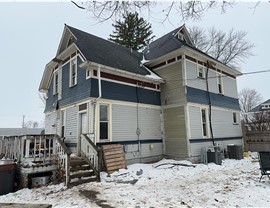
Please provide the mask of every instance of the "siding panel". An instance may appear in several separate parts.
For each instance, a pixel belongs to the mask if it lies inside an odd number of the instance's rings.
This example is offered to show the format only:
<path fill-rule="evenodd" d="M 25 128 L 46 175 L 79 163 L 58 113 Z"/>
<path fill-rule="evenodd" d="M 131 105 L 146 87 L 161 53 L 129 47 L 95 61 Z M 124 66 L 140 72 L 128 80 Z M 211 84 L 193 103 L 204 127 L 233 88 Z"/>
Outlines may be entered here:
<path fill-rule="evenodd" d="M 66 110 L 66 140 L 68 143 L 73 142 L 77 142 L 78 130 L 77 132 L 78 124 L 78 106 L 73 106 L 75 107 L 71 107 L 67 109 Z"/>
<path fill-rule="evenodd" d="M 187 143 L 186 133 L 185 114 L 184 107 L 177 107 L 173 108 L 165 109 L 163 111 L 164 116 L 164 120 L 165 142 L 166 152 L 165 154 L 172 157 L 176 157 L 183 158 L 188 156 Z"/>

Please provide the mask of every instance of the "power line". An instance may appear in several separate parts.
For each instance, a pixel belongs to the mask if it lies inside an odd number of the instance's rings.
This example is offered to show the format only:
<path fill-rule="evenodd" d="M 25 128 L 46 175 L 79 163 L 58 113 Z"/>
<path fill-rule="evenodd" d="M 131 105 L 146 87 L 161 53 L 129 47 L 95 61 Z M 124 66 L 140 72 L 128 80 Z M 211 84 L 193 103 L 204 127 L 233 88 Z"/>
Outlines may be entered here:
<path fill-rule="evenodd" d="M 185 78 L 170 80 L 166 80 L 166 82 L 170 82 L 183 81 L 194 81 L 200 79 L 204 80 L 202 79 L 204 78 L 195 77 L 197 78 L 193 78 L 183 79 Z M 264 73 L 270 72 L 270 70 L 261 70 L 261 71 L 245 72 L 247 73 L 237 74 L 238 75 L 249 75 L 253 74 Z M 219 76 L 211 76 L 207 78 L 210 79 L 215 79 L 219 77 L 230 77 L 226 75 L 221 75 Z"/>

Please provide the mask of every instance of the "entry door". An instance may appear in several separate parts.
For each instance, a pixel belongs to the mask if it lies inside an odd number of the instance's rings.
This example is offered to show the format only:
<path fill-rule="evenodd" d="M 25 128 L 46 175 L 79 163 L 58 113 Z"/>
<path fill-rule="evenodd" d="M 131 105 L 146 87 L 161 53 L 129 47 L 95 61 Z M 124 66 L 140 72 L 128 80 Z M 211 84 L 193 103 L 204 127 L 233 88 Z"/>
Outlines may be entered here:
<path fill-rule="evenodd" d="M 80 116 L 80 134 L 84 134 L 88 133 L 88 130 L 87 125 L 88 127 L 87 122 L 87 113 L 81 113 Z"/>
<path fill-rule="evenodd" d="M 86 134 L 88 133 L 87 122 L 87 114 L 86 112 L 84 113 L 80 113 L 79 116 L 79 126 L 78 130 L 79 128 L 78 141 L 77 149 L 78 153 L 78 156 L 80 156 L 81 148 L 81 134 Z"/>

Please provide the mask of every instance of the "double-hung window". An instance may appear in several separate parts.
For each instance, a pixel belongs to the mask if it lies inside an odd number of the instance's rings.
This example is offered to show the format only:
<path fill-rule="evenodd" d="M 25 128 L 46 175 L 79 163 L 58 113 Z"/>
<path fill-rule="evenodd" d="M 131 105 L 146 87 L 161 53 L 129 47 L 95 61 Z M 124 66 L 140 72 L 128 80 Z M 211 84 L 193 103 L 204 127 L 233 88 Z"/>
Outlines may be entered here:
<path fill-rule="evenodd" d="M 70 61 L 70 81 L 69 86 L 71 87 L 77 84 L 77 65 L 76 58 Z"/>
<path fill-rule="evenodd" d="M 203 137 L 208 137 L 208 125 L 207 110 L 204 108 L 201 109 L 201 113 L 202 129 Z"/>
<path fill-rule="evenodd" d="M 223 90 L 223 86 L 222 75 L 220 74 L 218 74 L 218 81 L 217 79 L 218 87 L 218 92 L 219 94 L 223 94 L 224 93 Z"/>
<path fill-rule="evenodd" d="M 110 104 L 100 104 L 99 107 L 99 139 L 102 140 L 110 140 Z"/>
<path fill-rule="evenodd" d="M 64 138 L 65 136 L 65 125 L 66 121 L 65 118 L 66 120 L 65 116 L 66 112 L 67 111 L 63 110 L 61 112 L 61 137 Z"/>
<path fill-rule="evenodd" d="M 205 67 L 198 65 L 197 72 L 198 72 L 198 76 L 199 78 L 203 78 L 204 80 L 205 76 Z"/>
<path fill-rule="evenodd" d="M 59 88 L 59 77 L 58 70 L 56 70 L 55 72 L 54 70 L 53 79 L 53 93 L 54 95 L 58 94 Z"/>
<path fill-rule="evenodd" d="M 233 124 L 238 124 L 237 112 L 236 114 L 236 112 L 233 112 Z"/>

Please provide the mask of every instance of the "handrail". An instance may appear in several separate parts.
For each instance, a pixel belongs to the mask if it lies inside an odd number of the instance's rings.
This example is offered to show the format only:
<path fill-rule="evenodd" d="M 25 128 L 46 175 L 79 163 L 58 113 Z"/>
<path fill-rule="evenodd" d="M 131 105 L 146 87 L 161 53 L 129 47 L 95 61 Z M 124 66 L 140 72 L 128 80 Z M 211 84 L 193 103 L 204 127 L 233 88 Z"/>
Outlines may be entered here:
<path fill-rule="evenodd" d="M 101 152 L 100 150 L 86 134 L 82 134 L 81 137 L 82 137 L 81 142 L 81 155 L 82 155 L 87 159 L 88 163 L 91 167 L 96 175 L 96 176 L 100 177 L 100 168 L 101 158 L 100 154 Z"/>
<path fill-rule="evenodd" d="M 60 145 L 57 145 L 57 154 L 59 159 L 59 163 L 61 167 L 65 170 L 66 178 L 65 182 L 66 186 L 69 184 L 70 180 L 70 156 L 72 153 L 66 146 L 59 136 L 58 135 L 54 135 L 55 139 L 56 137 L 57 143 Z"/>
<path fill-rule="evenodd" d="M 57 141 L 63 149 L 66 154 L 71 155 L 72 153 L 66 146 L 65 144 L 58 135 L 54 135 Z"/>

